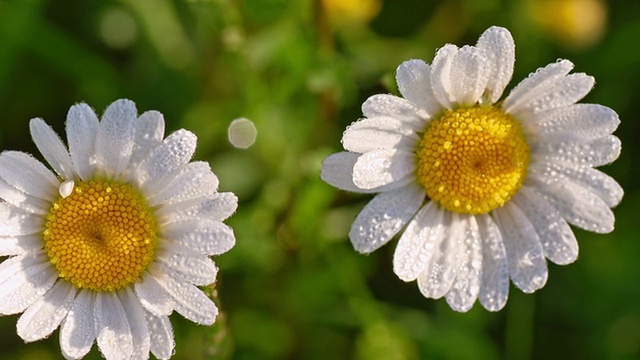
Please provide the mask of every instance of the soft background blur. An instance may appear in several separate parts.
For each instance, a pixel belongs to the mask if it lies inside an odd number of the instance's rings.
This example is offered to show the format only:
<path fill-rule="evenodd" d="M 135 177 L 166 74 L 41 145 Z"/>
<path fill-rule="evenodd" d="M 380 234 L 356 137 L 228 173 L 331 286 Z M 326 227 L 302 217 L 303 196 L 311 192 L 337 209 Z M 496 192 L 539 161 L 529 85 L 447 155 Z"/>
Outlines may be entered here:
<path fill-rule="evenodd" d="M 101 114 L 111 101 L 124 97 L 136 101 L 139 112 L 154 109 L 164 113 L 169 131 L 187 127 L 199 136 L 198 160 L 207 160 L 221 180 L 221 190 L 235 192 L 240 200 L 239 210 L 228 222 L 236 231 L 237 247 L 216 259 L 221 270 L 217 286 L 222 314 L 213 328 L 200 327 L 173 314 L 177 345 L 175 359 L 546 359 L 635 359 L 640 357 L 640 206 L 638 150 L 640 87 L 640 3 L 636 0 L 484 0 L 433 1 L 415 0 L 152 0 L 90 1 L 0 0 L 0 147 L 37 153 L 28 133 L 28 120 L 40 116 L 63 134 L 66 112 L 73 103 L 85 101 Z M 391 264 L 395 241 L 367 257 L 354 252 L 347 238 L 350 222 L 372 196 L 348 194 L 324 184 L 319 178 L 320 160 L 339 149 L 342 130 L 361 116 L 360 105 L 370 94 L 396 92 L 393 74 L 400 62 L 415 57 L 430 62 L 436 49 L 446 43 L 471 44 L 491 24 L 509 27 L 517 44 L 517 63 L 511 87 L 537 68 L 564 57 L 574 61 L 577 70 L 597 77 L 596 87 L 583 101 L 603 104 L 616 110 L 623 121 L 617 133 L 623 140 L 623 152 L 616 164 L 602 168 L 622 184 L 627 194 L 616 211 L 618 227 L 612 235 L 596 235 L 577 230 L 581 251 L 577 262 L 565 268 L 551 264 L 548 285 L 531 296 L 512 287 L 507 307 L 497 313 L 486 312 L 478 303 L 466 314 L 453 313 L 444 300 L 423 299 L 415 283 L 403 283 L 393 274 Z M 49 339 L 26 345 L 15 333 L 16 316 L 0 317 L 0 359 L 60 359 L 57 330 Z M 256 143 L 244 150 L 229 143 L 229 125 L 237 118 L 251 119 L 258 133 Z M 234 141 L 245 147 L 251 143 L 251 124 L 242 120 L 233 127 Z M 88 359 L 101 358 L 95 346 Z"/>

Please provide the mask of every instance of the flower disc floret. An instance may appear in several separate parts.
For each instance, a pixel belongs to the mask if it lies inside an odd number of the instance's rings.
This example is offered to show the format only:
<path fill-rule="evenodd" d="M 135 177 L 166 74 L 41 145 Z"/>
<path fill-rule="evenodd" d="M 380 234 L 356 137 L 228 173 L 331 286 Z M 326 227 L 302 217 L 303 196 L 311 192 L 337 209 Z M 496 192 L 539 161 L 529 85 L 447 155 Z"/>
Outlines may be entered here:
<path fill-rule="evenodd" d="M 154 258 L 158 236 L 156 222 L 153 213 L 141 195 L 131 185 L 99 180 L 94 180 L 87 183 L 78 182 L 69 196 L 59 198 L 53 205 L 46 219 L 46 228 L 44 232 L 45 248 L 50 259 L 61 276 L 78 287 L 99 291 L 114 291 L 135 282 Z"/>
<path fill-rule="evenodd" d="M 461 213 L 480 214 L 489 212 L 505 204 L 520 188 L 525 178 L 530 156 L 530 150 L 517 121 L 500 109 L 492 106 L 477 106 L 447 111 L 429 124 L 423 136 L 418 149 L 418 181 L 425 189 L 428 196 L 448 210 Z"/>

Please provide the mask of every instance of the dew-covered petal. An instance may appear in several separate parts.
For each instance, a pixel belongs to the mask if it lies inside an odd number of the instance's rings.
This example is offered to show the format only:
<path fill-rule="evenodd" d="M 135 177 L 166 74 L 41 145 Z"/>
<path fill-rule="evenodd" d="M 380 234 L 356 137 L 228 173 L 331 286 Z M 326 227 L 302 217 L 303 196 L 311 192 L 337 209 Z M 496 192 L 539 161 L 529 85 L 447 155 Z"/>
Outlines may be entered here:
<path fill-rule="evenodd" d="M 494 210 L 493 215 L 496 222 L 503 236 L 510 276 L 515 286 L 527 293 L 531 293 L 541 288 L 545 285 L 548 275 L 547 266 L 542 245 L 535 229 L 531 223 L 519 208 L 513 202 L 509 202 L 502 207 Z"/>
<path fill-rule="evenodd" d="M 22 255 L 11 257 L 0 263 L 0 286 L 10 279 L 20 275 L 20 273 L 24 273 L 25 269 L 33 267 L 47 262 L 47 260 L 41 251 L 37 253 L 29 253 Z"/>
<path fill-rule="evenodd" d="M 74 178 L 75 174 L 74 168 L 68 150 L 56 132 L 40 118 L 35 118 L 30 121 L 30 132 L 33 140 L 36 146 L 45 159 L 51 166 L 55 170 L 57 174 L 66 179 L 70 179 Z"/>
<path fill-rule="evenodd" d="M 65 358 L 70 359 L 78 359 L 83 357 L 89 352 L 96 337 L 96 331 L 94 323 L 94 309 L 96 293 L 90 290 L 81 290 L 75 300 L 70 310 L 65 319 L 62 323 L 60 331 L 60 348 Z"/>
<path fill-rule="evenodd" d="M 184 201 L 163 206 L 158 209 L 155 214 L 164 223 L 174 222 L 180 220 L 198 218 L 196 219 L 222 221 L 226 219 L 236 211 L 238 204 L 237 196 L 229 191 L 223 193 L 216 193 L 212 195 Z"/>
<path fill-rule="evenodd" d="M 41 216 L 32 214 L 24 211 L 6 202 L 0 202 L 0 236 L 19 236 L 35 234 L 41 231 L 44 226 L 44 218 Z"/>
<path fill-rule="evenodd" d="M 71 107 L 67 115 L 66 132 L 70 155 L 76 172 L 83 181 L 88 181 L 93 177 L 95 160 L 95 145 L 99 122 L 95 113 L 85 102 Z"/>
<path fill-rule="evenodd" d="M 159 111 L 148 111 L 140 115 L 140 116 L 135 123 L 135 135 L 133 147 L 127 168 L 130 177 L 135 172 L 140 164 L 149 154 L 154 148 L 161 144 L 164 136 L 165 126 L 164 116 Z"/>
<path fill-rule="evenodd" d="M 435 97 L 442 107 L 449 109 L 452 109 L 452 103 L 456 101 L 452 93 L 452 88 L 453 82 L 451 77 L 452 65 L 454 59 L 458 51 L 457 45 L 447 44 L 437 51 L 431 66 L 431 86 Z"/>
<path fill-rule="evenodd" d="M 536 176 L 537 179 L 547 184 L 570 181 L 578 184 L 603 200 L 609 207 L 613 207 L 619 204 L 623 196 L 624 192 L 622 188 L 613 178 L 602 172 L 589 166 L 581 165 L 577 165 L 573 163 L 547 162 L 531 164 L 528 171 Z"/>
<path fill-rule="evenodd" d="M 541 162 L 566 162 L 584 166 L 596 167 L 608 164 L 614 161 L 619 157 L 621 150 L 621 142 L 614 134 L 587 142 L 578 142 L 574 141 L 557 143 L 537 143 L 532 146 L 532 159 Z"/>
<path fill-rule="evenodd" d="M 525 186 L 520 189 L 518 193 L 512 200 L 524 213 L 535 229 L 541 242 L 546 257 L 551 261 L 560 265 L 565 265 L 573 262 L 577 259 L 579 247 L 575 235 L 567 223 L 561 216 L 556 209 L 549 205 L 547 201 L 533 190 Z"/>
<path fill-rule="evenodd" d="M 419 140 L 418 136 L 409 128 L 401 123 L 400 121 L 390 117 L 374 117 L 372 118 L 365 118 L 355 122 L 348 127 L 343 134 L 342 143 L 345 150 L 358 153 L 365 153 L 372 150 L 397 148 L 411 151 L 415 146 Z"/>
<path fill-rule="evenodd" d="M 432 116 L 436 114 L 440 111 L 441 107 L 434 95 L 431 85 L 431 67 L 425 62 L 421 60 L 412 59 L 402 63 L 396 70 L 396 81 L 400 92 L 404 98 L 412 102 Z"/>
<path fill-rule="evenodd" d="M 381 149 L 368 152 L 360 156 L 355 163 L 353 170 L 353 182 L 357 187 L 365 189 L 371 189 L 391 184 L 395 182 L 405 183 L 415 176 L 415 170 L 416 166 L 415 155 L 411 152 L 394 149 Z"/>
<path fill-rule="evenodd" d="M 94 315 L 95 327 L 95 332 L 97 336 L 97 344 L 103 356 L 107 359 L 129 359 L 133 353 L 133 341 L 130 325 L 122 303 L 118 295 L 112 292 L 101 292 L 96 295 Z"/>
<path fill-rule="evenodd" d="M 166 224 L 164 228 L 164 237 L 170 241 L 180 244 L 200 253 L 207 255 L 218 255 L 229 251 L 235 244 L 235 237 L 232 228 L 222 222 L 210 220 L 194 219 L 187 219 Z"/>
<path fill-rule="evenodd" d="M 22 312 L 43 296 L 53 285 L 58 277 L 57 271 L 53 267 L 46 257 L 39 256 L 39 262 L 31 266 L 27 266 L 25 261 L 22 265 L 22 269 L 13 276 L 5 281 L 1 284 L 2 292 L 0 292 L 0 314 L 4 315 L 15 314 Z"/>
<path fill-rule="evenodd" d="M 180 169 L 173 180 L 165 187 L 150 198 L 149 203 L 152 206 L 163 204 L 166 205 L 212 195 L 216 192 L 219 184 L 219 180 L 211 170 L 210 165 L 206 162 L 200 161 L 196 161 L 188 164 Z"/>
<path fill-rule="evenodd" d="M 134 177 L 139 184 L 151 194 L 155 194 L 165 186 L 166 186 L 168 181 L 173 180 L 176 173 L 191 160 L 196 148 L 197 139 L 196 135 L 189 131 L 181 129 L 170 135 L 159 145 L 152 150 L 149 155 L 140 165 Z"/>
<path fill-rule="evenodd" d="M 425 196 L 424 189 L 418 185 L 411 183 L 401 188 L 379 194 L 370 201 L 358 215 L 352 225 L 349 236 L 354 247 L 360 253 L 370 253 L 377 249 L 389 241 L 413 216 L 422 204 Z"/>
<path fill-rule="evenodd" d="M 150 343 L 150 333 L 147 327 L 147 323 L 145 315 L 145 310 L 141 307 L 140 303 L 133 292 L 130 287 L 126 287 L 117 293 L 121 301 L 131 328 L 131 336 L 133 345 L 133 352 L 130 359 L 149 359 Z"/>
<path fill-rule="evenodd" d="M 471 106 L 477 103 L 481 96 L 484 92 L 488 81 L 492 64 L 488 60 L 483 51 L 475 47 L 469 46 L 464 46 L 456 52 L 451 63 L 450 78 L 450 94 L 452 99 L 455 104 L 465 106 Z"/>
<path fill-rule="evenodd" d="M 512 109 L 510 113 L 517 116 L 520 114 L 537 114 L 548 110 L 565 107 L 574 104 L 585 96 L 593 87 L 595 80 L 592 76 L 587 75 L 583 73 L 570 74 L 560 79 L 548 87 L 544 93 L 540 93 L 535 97 L 530 98 L 528 102 Z"/>
<path fill-rule="evenodd" d="M 163 273 L 161 276 L 155 276 L 158 281 L 175 300 L 175 310 L 189 320 L 202 325 L 209 325 L 213 324 L 218 313 L 218 310 L 214 303 L 199 289 L 195 286 L 184 282 L 179 281 Z"/>
<path fill-rule="evenodd" d="M 550 205 L 557 209 L 561 216 L 569 223 L 586 230 L 598 233 L 610 233 L 614 228 L 615 218 L 613 213 L 604 201 L 596 195 L 577 184 L 568 180 L 562 183 L 556 183 L 546 184 L 542 181 L 536 178 L 536 174 L 531 174 L 524 184 L 533 187 L 546 198 Z"/>
<path fill-rule="evenodd" d="M 27 194 L 6 183 L 4 180 L 0 179 L 0 198 L 8 203 L 33 214 L 46 215 L 51 207 L 51 203 L 45 200 Z"/>
<path fill-rule="evenodd" d="M 20 317 L 17 323 L 17 334 L 26 342 L 30 342 L 39 340 L 48 337 L 60 324 L 67 314 L 74 302 L 77 290 L 68 282 L 60 279 L 45 295 L 27 309 Z"/>
<path fill-rule="evenodd" d="M 339 189 L 359 193 L 371 193 L 387 191 L 400 187 L 403 184 L 395 184 L 395 183 L 380 187 L 369 189 L 361 189 L 353 183 L 353 168 L 361 154 L 349 152 L 340 152 L 331 155 L 323 160 L 320 176 L 322 180 Z"/>
<path fill-rule="evenodd" d="M 173 355 L 175 344 L 173 332 L 170 320 L 167 316 L 155 316 L 148 312 L 145 313 L 147 324 L 151 338 L 151 346 L 150 348 L 152 353 L 156 358 L 164 360 L 169 358 Z"/>
<path fill-rule="evenodd" d="M 551 91 L 559 79 L 561 79 L 573 69 L 574 64 L 567 60 L 561 60 L 557 62 L 549 64 L 546 67 L 538 69 L 535 73 L 530 74 L 527 78 L 518 84 L 510 93 L 505 100 L 502 107 L 508 113 L 513 114 L 520 111 L 534 100 L 544 96 Z"/>
<path fill-rule="evenodd" d="M 168 273 L 173 277 L 201 286 L 212 284 L 216 278 L 218 270 L 214 262 L 207 256 L 194 252 L 175 244 L 167 244 L 162 253 L 157 256 L 160 263 L 160 269 Z"/>
<path fill-rule="evenodd" d="M 462 252 L 464 251 L 464 233 L 466 229 L 465 223 L 460 218 L 458 213 L 445 212 L 445 216 L 444 223 L 447 230 L 444 238 L 434 252 L 425 271 L 418 278 L 418 286 L 424 297 L 437 299 L 443 297 L 451 288 L 460 268 Z"/>
<path fill-rule="evenodd" d="M 26 153 L 15 151 L 5 151 L 0 154 L 0 177 L 9 185 L 27 194 L 44 200 L 51 201 L 56 199 L 59 182 L 53 173 L 40 162 L 32 156 Z"/>
<path fill-rule="evenodd" d="M 482 49 L 489 62 L 491 70 L 483 97 L 487 99 L 488 103 L 492 104 L 498 101 L 508 83 L 510 82 L 513 72 L 515 60 L 515 44 L 510 32 L 506 29 L 501 27 L 492 26 L 481 35 L 477 43 L 476 47 Z"/>
<path fill-rule="evenodd" d="M 477 222 L 475 216 L 467 215 L 460 220 L 464 223 L 463 243 L 462 250 L 460 254 L 460 265 L 457 270 L 457 274 L 450 290 L 446 293 L 445 298 L 447 302 L 454 311 L 462 312 L 466 312 L 470 310 L 478 297 L 480 290 L 482 275 L 482 245 Z"/>
<path fill-rule="evenodd" d="M 500 230 L 491 217 L 486 214 L 482 214 L 475 217 L 478 223 L 479 233 L 482 240 L 482 279 L 479 300 L 483 307 L 490 311 L 498 311 L 502 309 L 506 303 L 508 297 L 509 287 L 509 274 L 506 251 Z"/>
<path fill-rule="evenodd" d="M 20 236 L 0 237 L 0 256 L 9 256 L 25 254 L 30 252 L 34 252 L 38 250 L 43 248 L 44 245 L 43 240 L 41 235 L 26 235 L 24 236 Z"/>
<path fill-rule="evenodd" d="M 363 115 L 368 118 L 383 117 L 390 117 L 396 119 L 414 129 L 419 129 L 423 128 L 426 122 L 433 114 L 430 114 L 425 110 L 418 107 L 410 101 L 393 95 L 385 94 L 378 94 L 370 97 L 363 103 L 362 108 Z"/>
<path fill-rule="evenodd" d="M 413 281 L 422 273 L 445 234 L 443 221 L 444 213 L 435 202 L 430 201 L 417 212 L 415 216 L 409 223 L 399 240 L 398 244 L 394 253 L 393 264 L 394 273 L 401 279 L 405 281 Z"/>
<path fill-rule="evenodd" d="M 172 298 L 153 276 L 146 271 L 142 276 L 142 280 L 135 283 L 134 288 L 137 296 L 142 306 L 148 311 L 157 316 L 167 316 L 171 314 L 175 308 L 175 304 Z"/>
<path fill-rule="evenodd" d="M 528 121 L 524 123 L 530 133 L 539 138 L 551 142 L 559 142 L 575 140 L 588 141 L 604 137 L 613 133 L 617 128 L 620 122 L 619 118 L 616 112 L 609 108 L 601 105 L 593 104 L 576 104 L 559 108 L 548 111 L 538 115 L 532 121 Z"/>
<path fill-rule="evenodd" d="M 108 176 L 119 177 L 125 170 L 130 158 L 134 143 L 137 112 L 135 105 L 132 101 L 124 99 L 120 99 L 109 105 L 105 111 L 98 127 L 95 147 L 96 165 Z"/>

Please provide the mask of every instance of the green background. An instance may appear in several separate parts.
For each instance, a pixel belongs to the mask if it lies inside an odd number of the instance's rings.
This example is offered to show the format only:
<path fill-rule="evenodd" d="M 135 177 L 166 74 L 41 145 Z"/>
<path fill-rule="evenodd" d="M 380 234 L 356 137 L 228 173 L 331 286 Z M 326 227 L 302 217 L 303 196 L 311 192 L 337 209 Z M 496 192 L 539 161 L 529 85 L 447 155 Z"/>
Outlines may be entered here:
<path fill-rule="evenodd" d="M 85 101 L 100 113 L 117 98 L 134 99 L 140 112 L 153 109 L 164 113 L 169 132 L 186 127 L 200 137 L 196 159 L 209 161 L 224 191 L 232 191 L 239 196 L 239 210 L 228 222 L 236 231 L 237 245 L 228 253 L 216 258 L 220 271 L 217 286 L 222 314 L 213 328 L 200 327 L 172 314 L 177 343 L 175 359 L 566 359 L 631 359 L 640 357 L 640 227 L 639 214 L 638 114 L 640 101 L 640 2 L 634 0 L 601 2 L 608 10 L 608 21 L 601 38 L 589 46 L 559 39 L 556 33 L 530 16 L 538 1 L 454 1 L 386 0 L 370 22 L 330 15 L 318 0 L 252 0 L 168 1 L 160 0 L 84 1 L 0 0 L 0 148 L 26 151 L 38 155 L 28 132 L 28 120 L 41 116 L 62 135 L 66 113 L 72 104 Z M 577 71 L 596 76 L 596 87 L 583 101 L 602 104 L 617 110 L 622 122 L 617 133 L 623 143 L 623 152 L 616 164 L 601 169 L 615 177 L 627 192 L 616 211 L 616 231 L 604 236 L 577 230 L 581 256 L 574 264 L 562 267 L 550 264 L 548 285 L 529 296 L 512 287 L 507 306 L 497 314 L 486 311 L 478 303 L 466 314 L 453 313 L 444 300 L 423 299 L 415 283 L 404 283 L 393 274 L 391 262 L 395 241 L 368 256 L 355 253 L 347 238 L 350 222 L 372 196 L 342 193 L 319 180 L 320 160 L 340 149 L 342 130 L 361 116 L 360 105 L 369 95 L 396 92 L 393 74 L 400 62 L 415 57 L 430 62 L 436 49 L 446 43 L 471 44 L 492 24 L 509 27 L 516 41 L 516 70 L 510 88 L 537 68 L 564 57 L 574 61 Z M 0 359 L 60 359 L 57 330 L 47 340 L 25 345 L 15 332 L 16 316 L 0 317 Z M 258 131 L 257 142 L 247 150 L 234 148 L 227 139 L 227 129 L 232 120 L 243 116 L 253 121 Z M 95 345 L 87 359 L 101 358 Z"/>

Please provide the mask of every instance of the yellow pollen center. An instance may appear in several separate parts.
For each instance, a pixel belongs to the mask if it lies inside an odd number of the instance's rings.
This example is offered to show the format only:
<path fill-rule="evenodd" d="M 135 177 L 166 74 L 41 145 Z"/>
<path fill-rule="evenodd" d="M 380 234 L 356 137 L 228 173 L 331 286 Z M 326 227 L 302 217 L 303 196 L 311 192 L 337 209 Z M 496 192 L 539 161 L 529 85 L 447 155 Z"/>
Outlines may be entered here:
<path fill-rule="evenodd" d="M 114 291 L 134 282 L 154 258 L 157 241 L 157 228 L 154 216 L 141 195 L 129 185 L 99 180 L 94 180 L 87 183 L 78 182 L 69 196 L 58 199 L 53 205 L 47 217 L 44 234 L 45 248 L 51 261 L 56 267 L 61 277 L 69 281 L 79 288 L 91 289 L 97 291 Z"/>
<path fill-rule="evenodd" d="M 505 204 L 520 188 L 525 178 L 530 156 L 530 150 L 517 121 L 500 109 L 492 106 L 478 106 L 447 111 L 428 125 L 418 148 L 418 181 L 426 190 L 428 196 L 448 210 L 459 213 L 480 214 L 489 212 Z"/>

